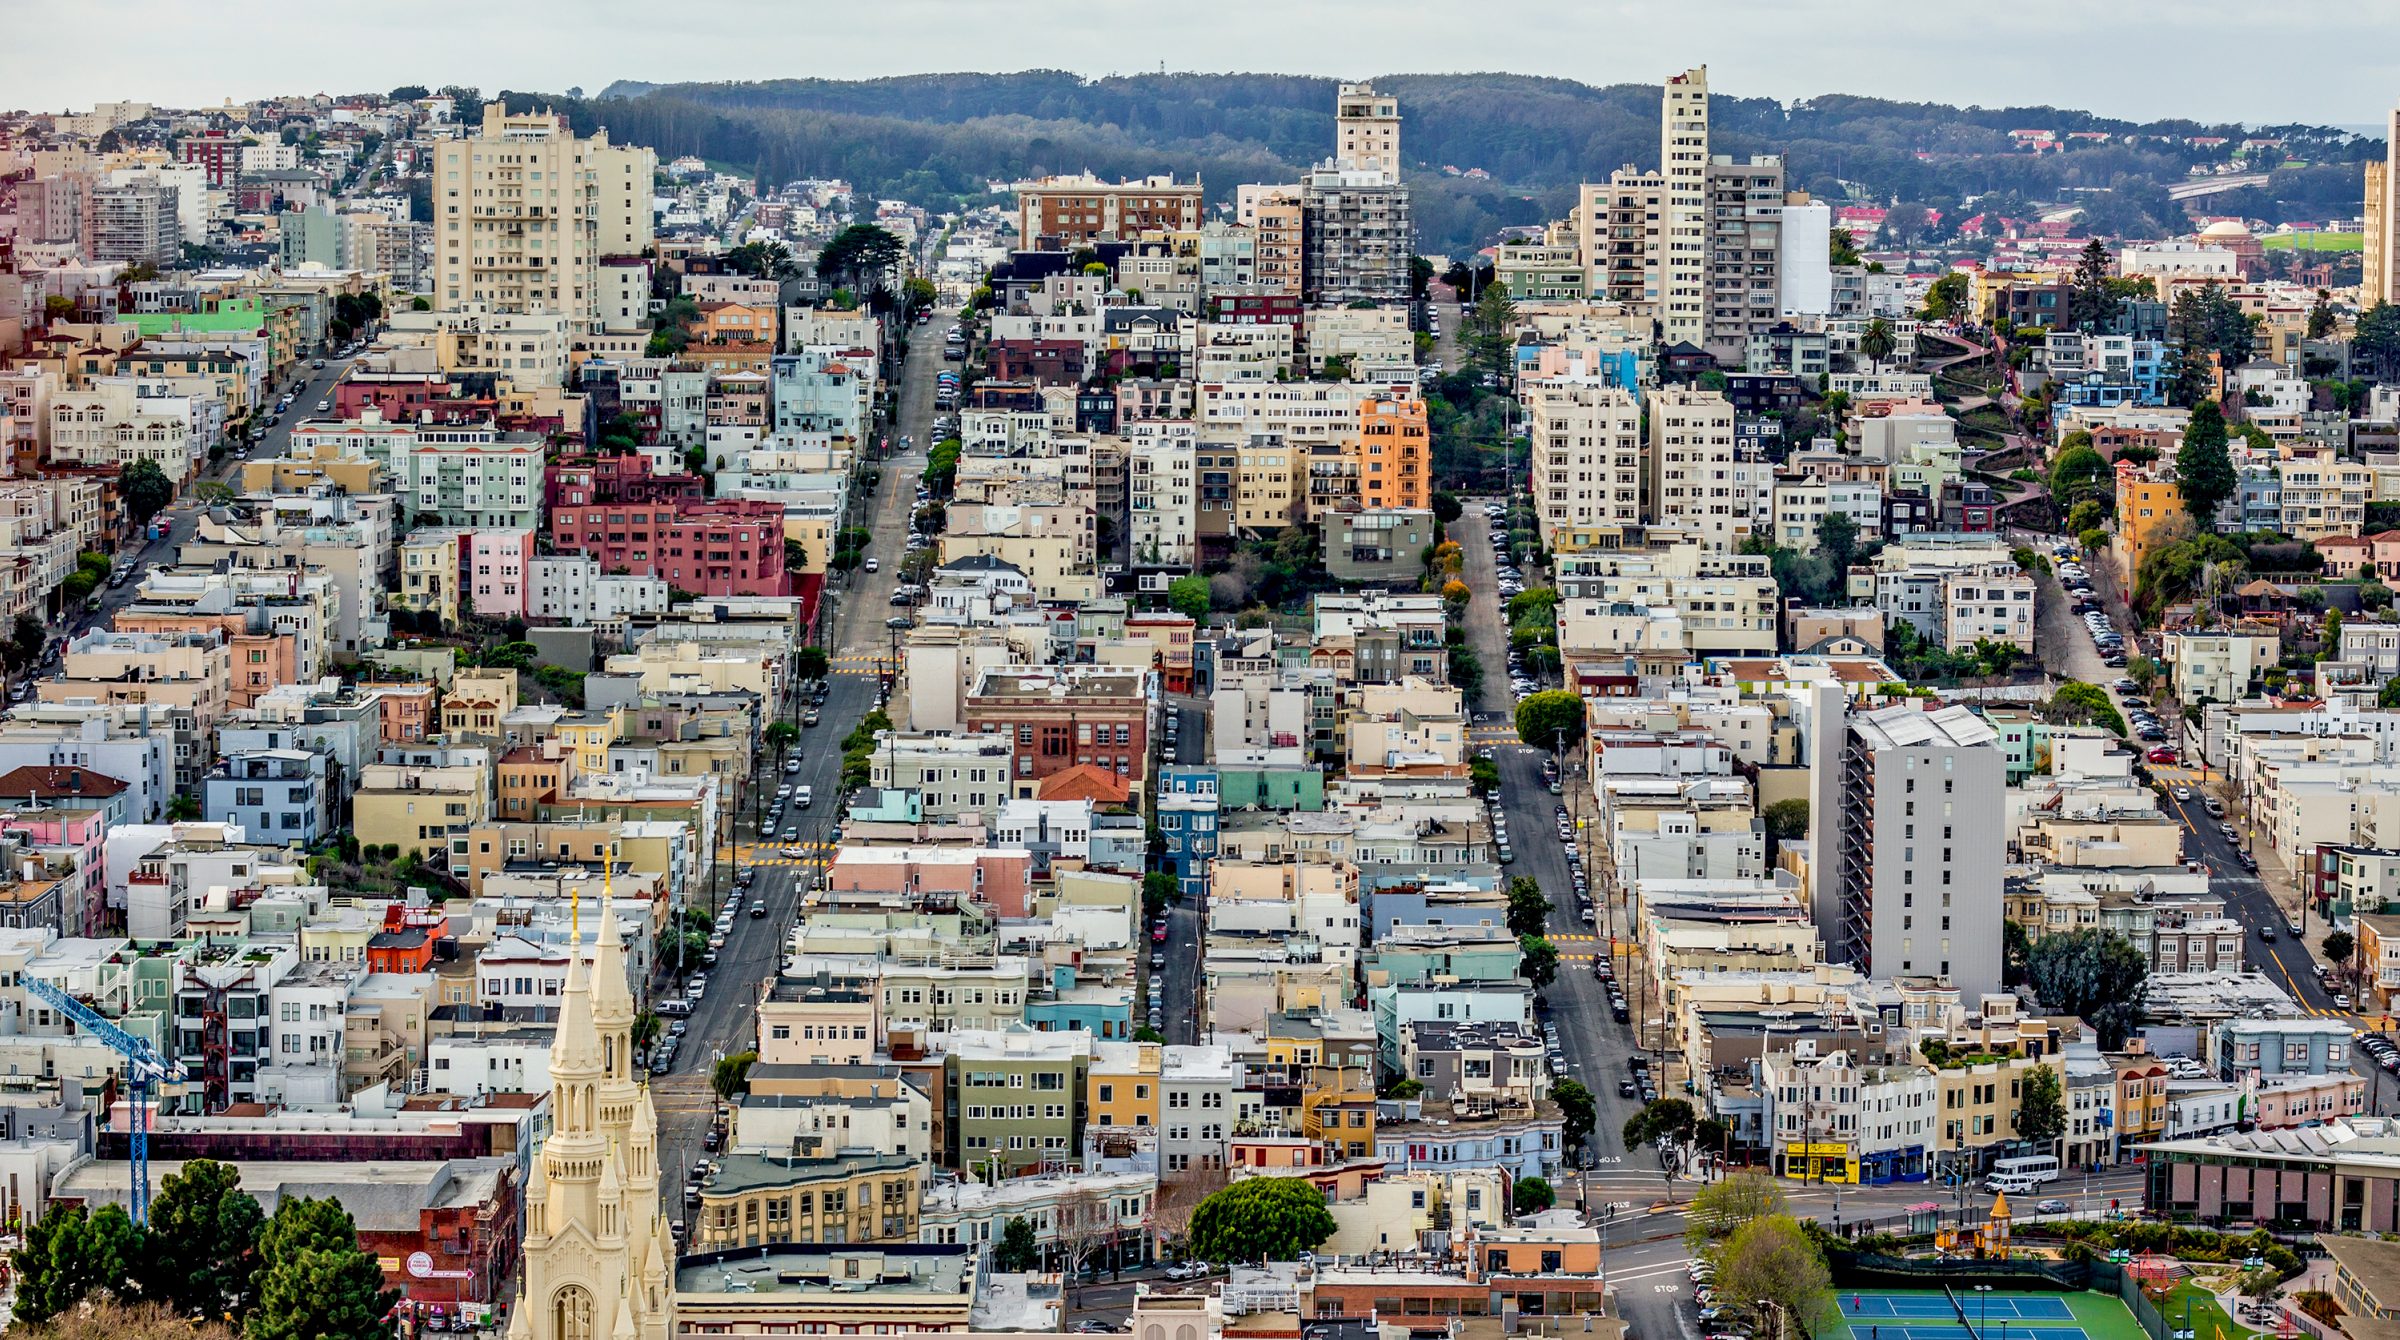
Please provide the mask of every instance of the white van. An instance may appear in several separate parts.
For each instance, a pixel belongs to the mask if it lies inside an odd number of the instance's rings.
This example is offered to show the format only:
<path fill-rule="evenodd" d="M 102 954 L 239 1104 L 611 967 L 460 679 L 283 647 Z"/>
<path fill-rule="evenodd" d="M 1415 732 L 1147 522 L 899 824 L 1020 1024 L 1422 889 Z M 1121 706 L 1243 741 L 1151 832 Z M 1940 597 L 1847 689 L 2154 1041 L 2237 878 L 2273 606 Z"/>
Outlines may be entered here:
<path fill-rule="evenodd" d="M 2005 1176 L 1995 1173 L 1987 1176 L 1984 1185 L 1986 1191 L 2016 1195 L 2030 1195 L 2040 1184 L 2031 1178 L 2022 1176 Z"/>
<path fill-rule="evenodd" d="M 800 785 L 794 790 L 792 801 L 797 807 L 806 808 L 810 806 L 813 798 L 813 789 L 807 785 Z"/>

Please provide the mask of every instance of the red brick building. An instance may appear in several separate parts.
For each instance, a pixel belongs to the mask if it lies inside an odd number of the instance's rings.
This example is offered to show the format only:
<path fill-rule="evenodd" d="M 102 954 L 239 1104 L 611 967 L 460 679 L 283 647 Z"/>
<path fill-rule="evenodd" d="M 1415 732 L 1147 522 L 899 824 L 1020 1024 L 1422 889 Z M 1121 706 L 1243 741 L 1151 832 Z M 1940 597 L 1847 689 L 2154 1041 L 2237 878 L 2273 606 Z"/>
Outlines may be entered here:
<path fill-rule="evenodd" d="M 200 164 L 206 168 L 208 185 L 213 188 L 230 188 L 239 176 L 242 142 L 228 138 L 224 131 L 210 131 L 200 136 L 183 139 L 178 145 L 181 161 L 187 164 Z"/>
<path fill-rule="evenodd" d="M 701 501 L 704 497 L 703 481 L 693 473 L 655 475 L 650 456 L 636 453 L 613 455 L 588 455 L 560 458 L 546 467 L 545 506 L 553 510 L 562 506 L 642 504 L 681 501 Z"/>
<path fill-rule="evenodd" d="M 1110 666 L 1054 666 L 1037 668 L 1011 667 L 986 669 L 971 688 L 963 711 L 966 730 L 1005 736 L 1012 741 L 1012 794 L 1034 798 L 1046 778 L 1084 765 L 1114 774 L 1136 789 L 1145 782 L 1150 671 Z"/>
<path fill-rule="evenodd" d="M 362 373 L 354 371 L 334 387 L 333 399 L 337 417 L 358 420 L 371 407 L 388 422 L 409 423 L 427 421 L 452 424 L 494 422 L 502 418 L 498 399 L 464 390 L 445 373 Z"/>
<path fill-rule="evenodd" d="M 662 577 L 673 587 L 703 595 L 787 595 L 792 592 L 786 568 L 782 505 L 764 500 L 676 500 L 653 503 L 555 505 L 551 511 L 553 551 L 593 555 L 602 570 Z"/>
<path fill-rule="evenodd" d="M 1046 386 L 1073 386 L 1083 378 L 1085 345 L 1079 340 L 1028 340 L 993 340 L 988 349 L 991 375 L 998 379 L 1027 381 Z"/>

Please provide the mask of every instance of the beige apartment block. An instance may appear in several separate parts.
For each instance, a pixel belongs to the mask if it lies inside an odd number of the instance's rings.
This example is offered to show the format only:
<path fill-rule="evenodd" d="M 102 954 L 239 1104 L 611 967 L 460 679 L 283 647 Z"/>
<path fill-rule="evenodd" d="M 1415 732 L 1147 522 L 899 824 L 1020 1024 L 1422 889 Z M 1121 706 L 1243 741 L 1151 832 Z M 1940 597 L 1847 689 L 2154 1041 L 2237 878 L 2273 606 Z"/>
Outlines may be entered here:
<path fill-rule="evenodd" d="M 1753 510 L 1746 486 L 1737 490 L 1734 478 L 1734 416 L 1731 404 L 1718 392 L 1663 387 L 1651 397 L 1648 497 L 1648 517 L 1654 524 L 1680 528 L 1696 535 L 1712 550 L 1731 551 L 1751 534 Z"/>
<path fill-rule="evenodd" d="M 509 113 L 500 102 L 486 105 L 479 133 L 437 143 L 434 156 L 435 305 L 443 310 L 484 303 L 495 313 L 562 313 L 582 332 L 604 329 L 600 265 L 604 258 L 637 256 L 653 244 L 651 201 L 656 158 L 650 149 L 611 145 L 604 129 L 587 138 L 573 136 L 564 117 L 546 112 Z"/>
<path fill-rule="evenodd" d="M 1547 545 L 1561 529 L 1637 525 L 1642 519 L 1643 468 L 1641 407 L 1630 392 L 1595 378 L 1560 377 L 1529 380 L 1522 389 L 1532 453 L 1531 474 L 1541 533 Z"/>

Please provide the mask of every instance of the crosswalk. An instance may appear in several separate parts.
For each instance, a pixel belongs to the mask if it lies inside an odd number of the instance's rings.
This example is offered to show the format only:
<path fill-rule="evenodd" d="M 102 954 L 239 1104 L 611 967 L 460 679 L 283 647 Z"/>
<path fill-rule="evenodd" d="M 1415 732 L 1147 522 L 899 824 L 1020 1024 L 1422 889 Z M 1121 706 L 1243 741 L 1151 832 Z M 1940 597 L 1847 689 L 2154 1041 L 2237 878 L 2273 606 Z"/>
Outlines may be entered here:
<path fill-rule="evenodd" d="M 784 856 L 791 849 L 804 849 L 808 851 L 830 851 L 838 848 L 838 844 L 831 841 L 808 841 L 778 842 L 739 845 L 732 847 L 719 846 L 716 855 L 717 860 L 738 860 L 746 863 L 754 859 L 763 859 L 762 854 L 770 856 Z"/>

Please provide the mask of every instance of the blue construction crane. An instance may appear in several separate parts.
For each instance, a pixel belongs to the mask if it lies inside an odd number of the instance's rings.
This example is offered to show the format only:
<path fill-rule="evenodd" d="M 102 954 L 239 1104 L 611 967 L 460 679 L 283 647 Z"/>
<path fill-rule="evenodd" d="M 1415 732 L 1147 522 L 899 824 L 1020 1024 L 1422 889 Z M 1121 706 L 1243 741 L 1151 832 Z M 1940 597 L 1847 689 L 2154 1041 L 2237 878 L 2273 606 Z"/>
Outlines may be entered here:
<path fill-rule="evenodd" d="M 185 1077 L 183 1067 L 161 1055 L 149 1041 L 128 1032 L 47 981 L 28 977 L 23 984 L 30 995 L 66 1016 L 79 1029 L 107 1044 L 125 1058 L 129 1103 L 130 1210 L 135 1223 L 146 1224 L 149 1198 L 148 1126 L 153 1084 L 181 1082 Z"/>

